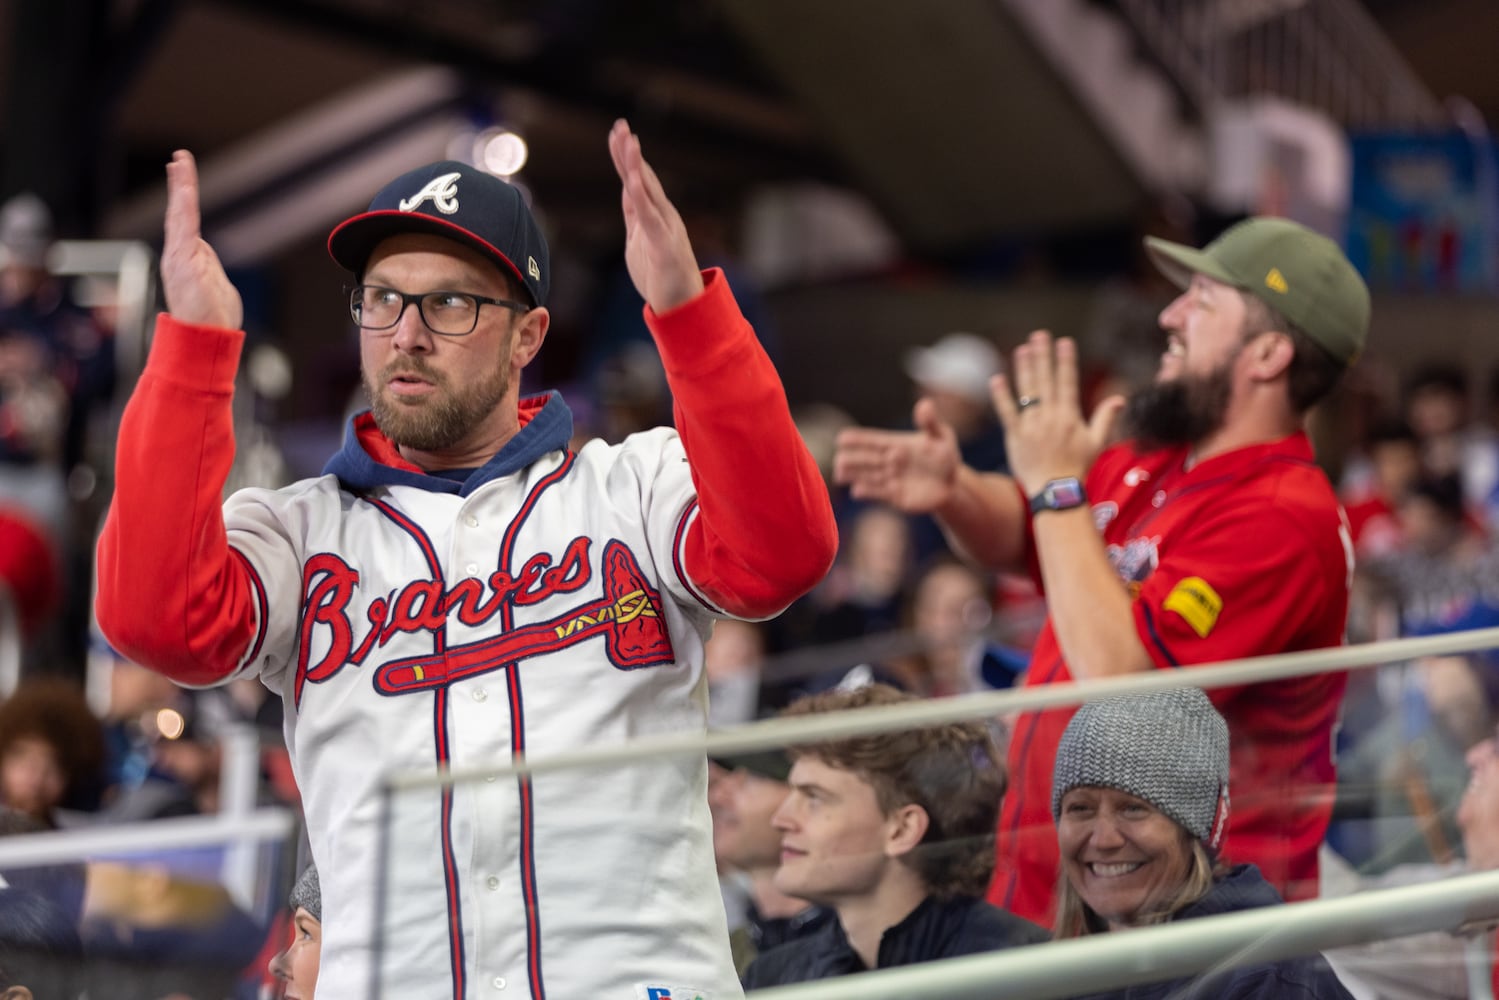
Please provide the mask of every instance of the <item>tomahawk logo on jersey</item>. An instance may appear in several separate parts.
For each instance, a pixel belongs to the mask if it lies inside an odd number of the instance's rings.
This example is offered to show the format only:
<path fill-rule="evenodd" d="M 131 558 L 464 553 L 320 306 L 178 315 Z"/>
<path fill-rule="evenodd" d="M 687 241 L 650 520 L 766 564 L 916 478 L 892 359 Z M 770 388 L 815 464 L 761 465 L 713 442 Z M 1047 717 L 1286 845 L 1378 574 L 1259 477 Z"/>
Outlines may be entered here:
<path fill-rule="evenodd" d="M 337 972 L 365 983 L 376 968 L 381 996 L 423 996 L 424 977 L 412 954 L 442 954 L 452 983 L 502 978 L 538 996 L 589 994 L 596 972 L 551 956 L 598 920 L 626 927 L 650 911 L 684 942 L 718 925 L 710 853 L 623 885 L 607 873 L 619 843 L 670 843 L 698 813 L 697 774 L 653 765 L 454 787 L 429 806 L 410 794 L 396 798 L 385 831 L 366 840 L 340 820 L 378 800 L 385 773 L 487 767 L 515 755 L 555 755 L 587 742 L 621 743 L 647 732 L 682 732 L 702 725 L 702 644 L 716 610 L 686 573 L 686 540 L 698 510 L 691 470 L 675 432 L 657 429 L 612 447 L 596 441 L 571 454 L 565 406 L 555 395 L 526 402 L 529 419 L 515 439 L 524 471 L 509 475 L 478 474 L 458 492 L 436 492 L 406 483 L 401 472 L 365 460 L 358 423 L 326 476 L 290 491 L 243 490 L 224 505 L 230 541 L 268 599 L 245 667 L 290 693 L 288 738 L 300 785 L 317 790 L 306 801 L 315 854 L 376 873 L 349 902 L 372 917 L 340 933 L 339 962 L 357 955 L 369 968 Z M 732 989 L 734 973 L 701 945 L 698 959 L 675 961 L 647 951 L 610 957 L 611 975 L 631 984 L 663 976 L 714 995 Z M 484 928 L 518 924 L 519 933 L 485 940 Z M 390 838 L 387 857 L 376 853 L 381 836 Z M 350 756 L 355 732 L 368 742 Z M 378 897 L 402 900 L 381 912 Z M 355 766 L 378 758 L 380 770 Z"/>
<path fill-rule="evenodd" d="M 552 566 L 550 554 L 540 553 L 527 560 L 518 575 L 496 570 L 485 584 L 471 576 L 445 591 L 436 580 L 411 581 L 390 598 L 376 597 L 366 605 L 367 632 L 358 639 L 347 608 L 358 596 L 359 573 L 338 556 L 322 553 L 309 560 L 303 572 L 309 589 L 304 609 L 295 691 L 299 705 L 304 682 L 323 683 L 348 666 L 360 666 L 376 646 L 384 647 L 395 634 L 427 632 L 435 639 L 451 615 L 464 625 L 481 628 L 505 606 L 529 606 L 578 590 L 590 583 L 589 538 L 574 538 L 558 566 Z M 609 661 L 621 670 L 672 662 L 674 653 L 660 617 L 660 596 L 646 581 L 636 559 L 623 543 L 612 539 L 604 548 L 604 597 L 540 622 L 495 637 L 448 648 L 444 653 L 385 662 L 374 674 L 375 687 L 381 694 L 394 695 L 426 690 L 494 670 L 601 635 Z M 309 664 L 313 649 L 327 648 L 319 661 Z"/>

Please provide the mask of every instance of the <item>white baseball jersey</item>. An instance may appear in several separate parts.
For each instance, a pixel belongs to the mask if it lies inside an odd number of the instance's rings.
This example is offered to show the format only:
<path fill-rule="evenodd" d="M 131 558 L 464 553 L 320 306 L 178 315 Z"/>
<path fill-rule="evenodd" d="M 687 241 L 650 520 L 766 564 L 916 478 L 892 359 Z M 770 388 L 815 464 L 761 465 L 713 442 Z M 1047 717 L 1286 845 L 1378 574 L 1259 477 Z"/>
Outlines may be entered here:
<path fill-rule="evenodd" d="M 462 484 L 404 465 L 367 415 L 356 416 L 344 447 L 323 476 L 279 490 L 241 490 L 222 506 L 222 540 L 204 498 L 185 513 L 150 510 L 131 444 L 142 434 L 160 448 L 205 448 L 205 463 L 175 458 L 213 480 L 213 428 L 220 404 L 184 433 L 181 406 L 222 390 L 226 360 L 201 346 L 208 331 L 179 328 L 167 317 L 122 432 L 120 486 L 101 544 L 99 618 L 108 636 L 131 655 L 191 684 L 256 674 L 286 699 L 286 732 L 322 885 L 323 941 L 319 999 L 505 997 L 667 1000 L 739 997 L 716 879 L 702 757 L 588 772 L 559 772 L 396 794 L 383 809 L 380 782 L 388 772 L 470 767 L 706 725 L 702 646 L 734 575 L 695 581 L 686 566 L 711 564 L 714 547 L 743 550 L 744 524 L 708 532 L 709 507 L 753 482 L 800 495 L 750 503 L 779 510 L 748 589 L 774 578 L 772 536 L 825 570 L 834 542 L 826 493 L 789 424 L 752 407 L 736 419 L 753 425 L 755 442 L 708 465 L 741 466 L 742 482 L 689 465 L 681 438 L 665 429 L 568 452 L 571 418 L 559 396 L 524 401 L 520 434 Z M 199 582 L 175 579 L 179 547 L 184 578 L 222 544 L 218 567 Z M 733 302 L 719 279 L 693 334 Z M 744 380 L 743 363 L 720 351 L 708 360 L 728 376 Z M 796 472 L 755 470 L 761 445 Z M 699 448 L 731 412 L 693 423 Z M 230 629 L 210 619 L 218 604 L 240 608 Z M 154 601 L 168 622 L 139 622 L 145 601 Z M 700 372 L 704 401 L 730 391 Z M 681 425 L 698 389 L 677 390 Z M 734 308 L 731 339 L 739 348 L 748 329 Z M 236 662 L 200 668 L 193 662 L 226 658 L 232 645 Z M 735 612 L 767 610 L 761 593 Z M 187 390 L 183 374 L 195 370 L 202 386 Z M 148 551 L 161 563 L 139 573 Z M 803 578 L 781 603 L 814 581 Z M 185 638 L 170 625 L 181 614 Z"/>
<path fill-rule="evenodd" d="M 392 804 L 388 854 L 383 858 L 378 790 L 383 771 L 481 767 L 519 753 L 542 755 L 706 724 L 702 650 L 712 614 L 680 574 L 681 545 L 696 497 L 679 439 L 668 429 L 635 436 L 616 448 L 596 442 L 569 456 L 554 397 L 510 445 L 524 448 L 521 468 L 455 494 L 400 483 L 418 476 L 370 463 L 354 441 L 333 464 L 343 479 L 330 475 L 280 491 L 241 490 L 224 507 L 230 543 L 249 563 L 264 613 L 247 670 L 256 671 L 286 699 L 287 735 L 323 887 L 325 921 L 322 966 L 336 996 L 365 997 L 376 941 L 384 947 L 380 997 L 464 996 L 643 997 L 650 988 L 680 986 L 711 996 L 738 995 L 711 850 L 703 762 L 641 766 L 600 773 L 548 773 L 518 785 L 514 779 L 399 794 Z M 383 869 L 385 912 L 378 926 L 378 878 Z M 359 465 L 386 482 L 353 482 Z"/>

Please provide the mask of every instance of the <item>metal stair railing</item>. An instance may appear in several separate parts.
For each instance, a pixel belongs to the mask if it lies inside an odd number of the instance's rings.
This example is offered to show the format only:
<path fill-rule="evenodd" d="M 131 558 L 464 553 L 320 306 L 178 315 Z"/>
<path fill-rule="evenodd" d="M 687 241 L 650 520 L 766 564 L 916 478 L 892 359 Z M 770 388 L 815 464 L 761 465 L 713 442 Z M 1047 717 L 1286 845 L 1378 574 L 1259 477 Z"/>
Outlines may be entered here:
<path fill-rule="evenodd" d="M 1440 102 L 1416 76 L 1370 15 L 1353 0 L 1119 0 L 1118 7 L 1152 55 L 1203 111 L 1222 101 L 1269 94 L 1322 111 L 1347 128 L 1436 127 L 1446 119 Z"/>

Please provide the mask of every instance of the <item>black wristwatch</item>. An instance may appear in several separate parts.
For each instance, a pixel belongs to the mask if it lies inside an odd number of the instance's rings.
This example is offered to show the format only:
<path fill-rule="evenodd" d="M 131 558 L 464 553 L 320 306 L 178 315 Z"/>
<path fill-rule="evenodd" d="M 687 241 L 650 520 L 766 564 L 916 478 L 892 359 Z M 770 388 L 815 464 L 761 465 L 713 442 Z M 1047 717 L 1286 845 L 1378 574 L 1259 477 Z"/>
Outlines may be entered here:
<path fill-rule="evenodd" d="M 1075 476 L 1048 481 L 1039 493 L 1030 498 L 1030 509 L 1033 514 L 1049 510 L 1067 510 L 1087 504 L 1088 500 L 1082 484 Z"/>

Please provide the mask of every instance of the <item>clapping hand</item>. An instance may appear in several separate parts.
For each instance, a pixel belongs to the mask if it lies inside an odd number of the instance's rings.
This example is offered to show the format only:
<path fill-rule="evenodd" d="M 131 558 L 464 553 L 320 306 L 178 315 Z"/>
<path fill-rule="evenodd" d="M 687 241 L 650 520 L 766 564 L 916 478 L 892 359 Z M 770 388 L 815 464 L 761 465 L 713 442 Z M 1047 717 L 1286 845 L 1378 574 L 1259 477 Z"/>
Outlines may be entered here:
<path fill-rule="evenodd" d="M 1099 404 L 1089 420 L 1084 418 L 1080 406 L 1076 346 L 1069 337 L 1054 341 L 1046 331 L 1036 331 L 1013 352 L 1012 375 L 995 375 L 991 388 L 995 407 L 1006 434 L 1006 451 L 1012 473 L 1029 495 L 1038 491 L 1050 480 L 1067 477 L 1083 477 L 1110 439 L 1114 422 L 1126 403 L 1122 397 L 1110 397 Z"/>
<path fill-rule="evenodd" d="M 906 432 L 861 428 L 849 428 L 838 435 L 834 463 L 834 480 L 850 487 L 850 494 L 856 499 L 881 501 L 909 513 L 928 513 L 942 505 L 952 494 L 961 460 L 955 431 L 938 416 L 935 403 L 923 398 L 914 409 L 915 431 Z"/>
<path fill-rule="evenodd" d="M 625 257 L 628 271 L 636 289 L 654 312 L 661 314 L 694 298 L 703 291 L 702 277 L 684 224 L 679 213 L 666 195 L 658 177 L 642 155 L 639 139 L 623 119 L 616 121 L 608 136 L 610 154 L 622 184 L 622 207 L 626 231 Z"/>
<path fill-rule="evenodd" d="M 243 322 L 243 308 L 240 295 L 229 280 L 215 250 L 201 237 L 198 176 L 193 156 L 185 150 L 177 150 L 167 168 L 168 192 L 161 274 L 168 311 L 177 321 L 194 325 L 240 330 Z"/>

